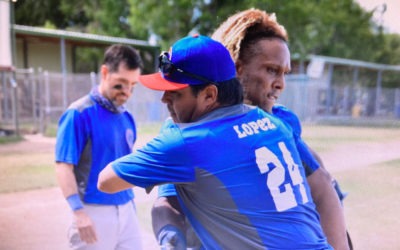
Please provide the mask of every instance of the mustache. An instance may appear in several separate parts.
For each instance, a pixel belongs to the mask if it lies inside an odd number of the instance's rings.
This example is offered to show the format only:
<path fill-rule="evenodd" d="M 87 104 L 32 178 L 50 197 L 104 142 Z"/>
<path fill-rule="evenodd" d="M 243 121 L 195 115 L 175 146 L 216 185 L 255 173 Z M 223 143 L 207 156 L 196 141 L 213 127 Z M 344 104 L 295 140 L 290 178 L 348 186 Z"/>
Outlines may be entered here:
<path fill-rule="evenodd" d="M 116 90 L 120 91 L 124 89 L 124 86 L 122 84 L 118 84 L 112 87 L 112 88 Z M 132 87 L 128 88 L 130 89 L 129 92 L 132 93 L 134 88 Z"/>

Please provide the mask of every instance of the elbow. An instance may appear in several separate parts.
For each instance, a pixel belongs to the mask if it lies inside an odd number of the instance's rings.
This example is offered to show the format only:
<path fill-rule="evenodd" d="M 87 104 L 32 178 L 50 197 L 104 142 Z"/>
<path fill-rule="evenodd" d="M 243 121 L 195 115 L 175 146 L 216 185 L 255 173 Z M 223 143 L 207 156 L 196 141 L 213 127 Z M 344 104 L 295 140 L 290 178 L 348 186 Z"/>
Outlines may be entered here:
<path fill-rule="evenodd" d="M 101 171 L 98 177 L 97 186 L 98 190 L 99 190 L 106 193 L 114 193 L 128 189 L 133 187 L 133 185 L 125 181 L 119 177 L 117 175 L 114 171 L 110 164 L 106 168 Z"/>
<path fill-rule="evenodd" d="M 105 193 L 114 193 L 108 188 L 106 187 L 108 186 L 102 183 L 98 182 L 98 186 L 97 184 L 98 191 L 99 190 Z"/>
<path fill-rule="evenodd" d="M 118 191 L 116 190 L 115 190 L 114 186 L 112 183 L 111 179 L 107 177 L 107 174 L 105 170 L 104 170 L 100 172 L 98 179 L 97 186 L 98 190 L 99 190 L 106 193 L 114 193 Z"/>
<path fill-rule="evenodd" d="M 106 193 L 111 193 L 110 185 L 104 180 L 105 179 L 100 176 L 102 176 L 100 172 L 99 178 L 97 184 L 97 186 L 98 190 L 99 190 Z"/>

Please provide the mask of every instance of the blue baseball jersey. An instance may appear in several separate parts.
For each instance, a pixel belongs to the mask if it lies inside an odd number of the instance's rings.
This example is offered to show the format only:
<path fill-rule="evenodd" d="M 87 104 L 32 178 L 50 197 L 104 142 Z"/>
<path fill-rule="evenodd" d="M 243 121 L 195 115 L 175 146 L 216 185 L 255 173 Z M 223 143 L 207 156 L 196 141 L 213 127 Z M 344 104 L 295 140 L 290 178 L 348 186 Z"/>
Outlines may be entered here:
<path fill-rule="evenodd" d="M 277 118 L 257 108 L 252 109 L 244 104 L 219 109 L 209 114 L 208 118 L 195 123 L 177 124 L 169 120 L 159 135 L 145 146 L 134 153 L 114 161 L 112 166 L 117 175 L 128 182 L 144 188 L 165 183 L 174 183 L 183 210 L 206 249 L 332 249 L 327 242 L 320 225 L 319 218 L 314 205 L 292 134 L 291 128 Z"/>
<path fill-rule="evenodd" d="M 310 175 L 320 167 L 320 165 L 310 151 L 310 150 L 306 143 L 302 139 L 301 135 L 302 129 L 300 121 L 296 115 L 290 110 L 284 106 L 280 105 L 275 105 L 272 109 L 272 113 L 279 118 L 288 124 L 292 128 L 297 150 L 298 150 L 304 169 L 305 167 L 306 176 Z"/>
<path fill-rule="evenodd" d="M 304 169 L 305 167 L 306 176 L 308 176 L 320 167 L 319 163 L 317 161 L 310 152 L 308 147 L 301 137 L 302 129 L 300 121 L 296 115 L 290 110 L 284 106 L 280 105 L 275 105 L 272 110 L 272 114 L 288 124 L 292 128 L 294 140 L 295 140 L 297 150 L 298 150 Z M 158 197 L 176 196 L 176 192 L 175 188 L 173 184 L 167 184 L 159 186 L 158 191 Z"/>
<path fill-rule="evenodd" d="M 105 108 L 92 99 L 90 95 L 88 95 L 71 104 L 61 117 L 58 125 L 57 138 L 55 157 L 56 162 L 64 162 L 74 165 L 74 171 L 78 187 L 78 191 L 82 200 L 87 203 L 106 205 L 118 205 L 126 203 L 134 198 L 132 189 L 113 194 L 109 194 L 102 192 L 97 189 L 98 174 L 107 164 L 116 159 L 132 152 L 133 145 L 136 139 L 136 129 L 134 119 L 127 111 L 120 113 L 114 113 Z"/>

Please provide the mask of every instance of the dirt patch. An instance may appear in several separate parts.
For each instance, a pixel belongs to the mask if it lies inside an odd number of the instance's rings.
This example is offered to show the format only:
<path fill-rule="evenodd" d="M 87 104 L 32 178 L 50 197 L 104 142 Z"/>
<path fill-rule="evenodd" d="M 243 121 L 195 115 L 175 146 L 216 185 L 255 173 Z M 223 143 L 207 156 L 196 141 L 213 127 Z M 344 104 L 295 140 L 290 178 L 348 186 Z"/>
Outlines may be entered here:
<path fill-rule="evenodd" d="M 58 187 L 7 194 L 0 194 L 0 249 L 9 250 L 65 250 L 69 249 L 67 244 L 67 230 L 71 221 L 71 214 L 65 201 Z M 136 189 L 135 193 L 137 197 L 136 202 L 139 211 L 142 206 L 149 206 L 155 198 L 155 191 L 149 196 L 144 193 L 141 189 Z M 157 244 L 150 230 L 145 230 L 146 226 L 141 224 L 143 243 L 146 249 L 158 249 Z"/>
<path fill-rule="evenodd" d="M 320 153 L 321 158 L 322 158 L 325 165 L 329 171 L 333 174 L 336 172 L 343 171 L 350 169 L 361 168 L 365 166 L 371 165 L 383 162 L 390 161 L 397 159 L 400 159 L 400 141 L 399 140 L 395 141 L 382 143 L 375 143 L 371 142 L 367 143 L 359 143 L 348 145 L 340 146 L 328 152 L 324 152 Z"/>

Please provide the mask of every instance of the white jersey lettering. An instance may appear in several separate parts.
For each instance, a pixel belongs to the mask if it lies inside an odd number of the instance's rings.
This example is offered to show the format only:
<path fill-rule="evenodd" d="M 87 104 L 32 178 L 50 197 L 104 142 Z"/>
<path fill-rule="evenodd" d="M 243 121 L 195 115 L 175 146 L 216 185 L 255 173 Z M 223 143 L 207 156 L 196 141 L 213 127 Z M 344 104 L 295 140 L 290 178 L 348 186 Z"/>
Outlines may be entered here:
<path fill-rule="evenodd" d="M 275 129 L 276 125 L 272 123 L 270 119 L 266 117 L 265 118 L 256 120 L 257 121 L 252 121 L 238 125 L 233 126 L 233 128 L 237 134 L 238 138 L 242 138 L 256 134 L 257 134 L 261 131 L 267 131 L 271 129 Z"/>

